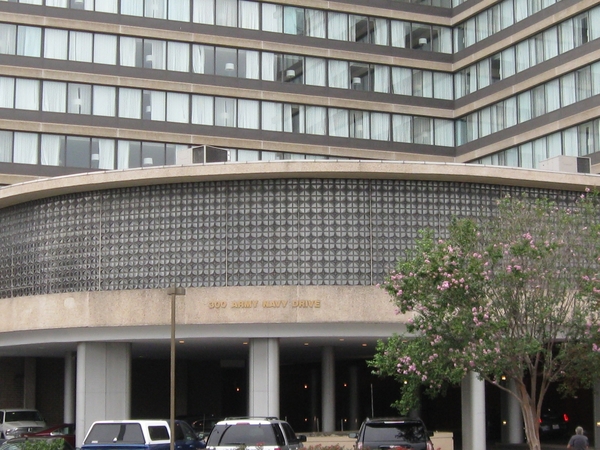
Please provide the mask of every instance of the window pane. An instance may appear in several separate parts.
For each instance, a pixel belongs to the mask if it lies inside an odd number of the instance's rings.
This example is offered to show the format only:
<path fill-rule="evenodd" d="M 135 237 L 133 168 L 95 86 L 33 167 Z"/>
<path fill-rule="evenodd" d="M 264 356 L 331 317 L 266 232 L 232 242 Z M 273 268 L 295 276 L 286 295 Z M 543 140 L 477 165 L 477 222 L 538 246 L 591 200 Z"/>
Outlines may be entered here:
<path fill-rule="evenodd" d="M 87 62 L 92 62 L 92 49 L 93 35 L 92 33 L 71 31 L 69 34 L 69 60 Z"/>
<path fill-rule="evenodd" d="M 46 29 L 44 35 L 44 58 L 67 60 L 68 56 L 68 31 L 64 30 L 50 29 Z"/>
<path fill-rule="evenodd" d="M 259 129 L 259 102 L 254 100 L 238 99 L 238 128 L 255 129 Z"/>
<path fill-rule="evenodd" d="M 39 144 L 38 139 L 38 134 L 34 133 L 14 132 L 14 153 L 13 162 L 15 163 L 30 164 L 38 164 L 38 148 Z"/>
<path fill-rule="evenodd" d="M 0 108 L 14 108 L 14 96 L 15 82 L 14 78 L 6 77 L 0 77 Z"/>
<path fill-rule="evenodd" d="M 262 103 L 261 115 L 262 121 L 262 129 L 268 131 L 283 131 L 283 106 L 281 103 L 277 103 L 264 101 Z"/>
<path fill-rule="evenodd" d="M 167 69 L 171 71 L 189 72 L 189 44 L 169 41 L 168 44 L 168 54 Z"/>
<path fill-rule="evenodd" d="M 41 159 L 40 163 L 43 165 L 54 166 L 61 166 L 65 164 L 65 152 L 66 140 L 64 136 L 43 134 L 41 137 Z"/>
<path fill-rule="evenodd" d="M 205 125 L 214 125 L 214 104 L 213 97 L 208 96 L 194 95 L 192 98 L 192 123 L 196 124 Z M 258 115 L 257 118 L 258 121 Z"/>
<path fill-rule="evenodd" d="M 236 104 L 235 99 L 230 98 L 217 97 L 215 100 L 215 125 L 219 126 L 232 127 L 236 127 Z"/>
<path fill-rule="evenodd" d="M 15 108 L 29 110 L 39 110 L 40 106 L 39 101 L 39 80 L 21 79 L 16 79 L 15 100 Z"/>
<path fill-rule="evenodd" d="M 94 63 L 116 65 L 117 57 L 117 38 L 116 36 L 101 34 L 94 34 Z"/>
<path fill-rule="evenodd" d="M 167 121 L 172 122 L 185 123 L 189 123 L 189 98 L 188 94 L 168 92 L 167 95 Z"/>
<path fill-rule="evenodd" d="M 138 89 L 120 88 L 119 91 L 119 117 L 126 118 L 141 119 L 141 105 L 142 91 Z"/>
<path fill-rule="evenodd" d="M 272 4 L 266 3 L 262 3 L 262 27 L 263 31 L 282 33 L 283 29 L 283 6 L 279 5 Z"/>
<path fill-rule="evenodd" d="M 41 57 L 41 28 L 26 26 L 18 26 L 17 31 L 17 55 L 35 57 Z"/>
<path fill-rule="evenodd" d="M 239 2 L 239 8 L 240 12 L 239 17 L 239 24 L 240 28 L 259 30 L 260 14 L 259 15 L 260 7 L 260 3 L 255 1 L 241 0 Z"/>
<path fill-rule="evenodd" d="M 43 81 L 42 111 L 53 112 L 66 113 L 67 84 L 62 82 L 61 82 Z"/>
<path fill-rule="evenodd" d="M 15 54 L 16 48 L 16 26 L 14 25 L 4 23 L 0 23 L 0 54 Z"/>
<path fill-rule="evenodd" d="M 91 114 L 91 85 L 74 84 L 70 83 L 68 89 L 68 112 L 75 114 Z"/>
<path fill-rule="evenodd" d="M 93 115 L 114 117 L 116 110 L 116 87 L 95 85 L 93 88 Z"/>
<path fill-rule="evenodd" d="M 216 3 L 216 25 L 235 27 L 237 26 L 237 0 L 217 0 Z"/>

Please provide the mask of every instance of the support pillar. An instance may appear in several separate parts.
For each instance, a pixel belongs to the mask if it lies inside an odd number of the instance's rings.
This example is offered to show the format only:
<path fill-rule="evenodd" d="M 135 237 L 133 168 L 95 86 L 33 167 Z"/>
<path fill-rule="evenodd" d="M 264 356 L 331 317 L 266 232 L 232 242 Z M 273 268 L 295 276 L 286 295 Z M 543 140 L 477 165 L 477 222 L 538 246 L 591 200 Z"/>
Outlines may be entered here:
<path fill-rule="evenodd" d="M 501 442 L 504 444 L 519 444 L 524 442 L 523 418 L 520 405 L 517 399 L 512 395 L 506 392 L 502 392 L 501 403 L 502 424 L 501 435 Z M 507 387 L 513 392 L 516 392 L 516 386 L 514 380 L 510 380 Z"/>
<path fill-rule="evenodd" d="M 323 348 L 322 355 L 322 406 L 322 431 L 326 433 L 335 432 L 335 360 L 333 347 L 328 346 Z"/>
<path fill-rule="evenodd" d="M 65 423 L 75 423 L 75 396 L 76 382 L 75 384 L 76 376 L 76 365 L 75 353 L 69 352 L 65 355 L 64 376 L 64 402 L 63 419 Z"/>
<path fill-rule="evenodd" d="M 279 377 L 279 341 L 275 338 L 262 338 L 258 339 L 251 339 L 250 344 L 249 367 L 249 416 L 270 416 L 279 417 L 279 404 L 280 400 Z"/>
<path fill-rule="evenodd" d="M 461 384 L 462 433 L 462 446 L 463 450 L 486 450 L 486 432 L 485 409 L 485 385 L 483 380 L 479 380 L 476 373 L 469 372 L 463 380 Z"/>
<path fill-rule="evenodd" d="M 84 437 L 91 424 L 96 420 L 114 419 L 130 419 L 131 373 L 131 347 L 129 343 L 117 343 L 85 342 L 79 344 L 77 350 L 76 408 L 77 447 L 81 446 Z"/>

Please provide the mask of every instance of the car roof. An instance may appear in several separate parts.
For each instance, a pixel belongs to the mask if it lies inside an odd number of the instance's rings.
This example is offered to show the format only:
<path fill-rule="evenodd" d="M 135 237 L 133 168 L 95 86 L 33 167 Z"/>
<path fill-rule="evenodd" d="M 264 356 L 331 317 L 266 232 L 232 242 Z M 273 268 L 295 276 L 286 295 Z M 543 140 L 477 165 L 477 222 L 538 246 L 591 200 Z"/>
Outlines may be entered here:
<path fill-rule="evenodd" d="M 217 422 L 217 425 L 221 425 L 226 424 L 226 425 L 239 424 L 245 424 L 256 425 L 263 424 L 280 423 L 285 421 L 279 419 L 275 417 L 229 417 L 224 419 Z"/>
<path fill-rule="evenodd" d="M 129 423 L 150 424 L 148 425 L 155 424 L 168 424 L 168 421 L 163 419 L 138 419 L 140 420 L 132 419 L 124 419 L 122 420 L 106 420 L 96 421 L 92 424 L 114 424 Z M 176 422 L 181 422 L 180 420 L 176 420 Z"/>
<path fill-rule="evenodd" d="M 400 422 L 415 421 L 420 422 L 421 420 L 420 418 L 404 417 L 384 417 L 380 418 L 369 418 L 364 421 L 367 422 Z"/>

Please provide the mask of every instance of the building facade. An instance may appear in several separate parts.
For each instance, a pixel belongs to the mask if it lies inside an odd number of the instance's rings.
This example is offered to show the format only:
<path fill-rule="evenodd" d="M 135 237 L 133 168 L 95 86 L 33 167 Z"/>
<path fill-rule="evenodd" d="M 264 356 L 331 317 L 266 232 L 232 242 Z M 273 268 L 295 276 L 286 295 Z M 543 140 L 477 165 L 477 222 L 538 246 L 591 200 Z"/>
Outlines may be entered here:
<path fill-rule="evenodd" d="M 599 184 L 600 160 L 600 5 L 599 1 L 549 0 L 458 1 L 438 0 L 407 2 L 392 0 L 322 2 L 314 0 L 271 2 L 243 0 L 0 0 L 0 186 L 0 285 L 0 303 L 7 316 L 0 326 L 0 401 L 15 406 L 38 406 L 55 421 L 76 421 L 80 435 L 95 419 L 167 415 L 169 331 L 177 330 L 177 413 L 182 416 L 277 415 L 288 418 L 296 429 L 328 431 L 356 428 L 364 416 L 387 414 L 395 392 L 370 374 L 365 361 L 373 356 L 376 341 L 404 329 L 405 317 L 396 316 L 390 302 L 377 285 L 425 226 L 442 232 L 453 216 L 487 217 L 493 213 L 495 201 L 508 193 L 549 196 L 562 203 Z M 466 380 L 461 399 L 444 403 L 446 415 L 425 404 L 420 414 L 435 428 L 461 430 L 465 448 L 475 448 L 484 439 L 487 394 L 477 379 Z M 520 425 L 513 415 L 504 431 L 499 415 L 492 418 L 507 441 L 518 442 Z M 186 287 L 186 295 L 173 298 L 176 314 L 169 314 L 169 287 Z"/>

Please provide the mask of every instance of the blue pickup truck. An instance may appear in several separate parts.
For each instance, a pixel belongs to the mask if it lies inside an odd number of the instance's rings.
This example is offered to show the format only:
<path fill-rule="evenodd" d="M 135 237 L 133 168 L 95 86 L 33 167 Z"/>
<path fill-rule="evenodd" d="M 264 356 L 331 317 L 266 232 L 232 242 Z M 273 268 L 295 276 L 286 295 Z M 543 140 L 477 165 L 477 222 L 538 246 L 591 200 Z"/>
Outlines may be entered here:
<path fill-rule="evenodd" d="M 98 421 L 93 423 L 84 439 L 81 450 L 170 450 L 170 431 L 169 422 L 165 420 L 116 420 L 114 421 Z M 190 425 L 183 421 L 177 420 L 175 424 L 175 450 L 200 450 L 205 448 L 206 444 L 193 430 Z"/>

